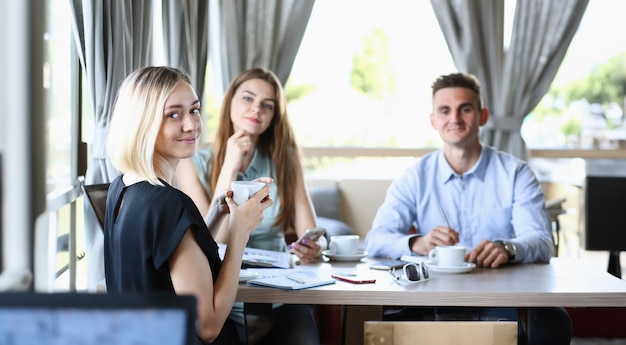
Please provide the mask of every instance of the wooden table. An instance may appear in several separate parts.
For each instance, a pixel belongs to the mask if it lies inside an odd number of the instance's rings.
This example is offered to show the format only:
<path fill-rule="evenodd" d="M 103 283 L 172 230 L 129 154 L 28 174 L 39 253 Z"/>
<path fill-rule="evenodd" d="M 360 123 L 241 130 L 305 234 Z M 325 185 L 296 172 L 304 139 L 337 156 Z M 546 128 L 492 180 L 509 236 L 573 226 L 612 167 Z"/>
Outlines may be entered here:
<path fill-rule="evenodd" d="M 377 278 L 376 284 L 352 284 L 339 281 L 335 284 L 304 290 L 290 291 L 268 288 L 253 287 L 240 284 L 236 301 L 255 303 L 266 303 L 270 302 L 357 306 L 382 306 L 457 306 L 514 307 L 626 307 L 626 282 L 583 261 L 573 259 L 553 258 L 549 264 L 527 264 L 506 266 L 498 269 L 487 269 L 477 268 L 468 273 L 458 274 L 431 273 L 431 280 L 407 286 L 397 285 L 388 272 L 369 269 L 365 259 L 359 263 L 331 262 L 326 261 L 310 265 L 299 265 L 296 269 L 314 269 L 323 274 L 331 274 L 337 272 L 366 272 Z M 357 337 L 352 341 L 346 338 L 346 344 L 362 344 L 362 330 L 359 337 L 356 329 Z M 372 313 L 363 312 L 365 320 L 373 318 Z"/>
<path fill-rule="evenodd" d="M 460 274 L 431 273 L 431 279 L 425 282 L 404 286 L 395 284 L 389 272 L 370 270 L 365 262 L 353 263 L 334 263 L 327 262 L 310 265 L 297 266 L 297 269 L 315 269 L 322 273 L 347 272 L 367 272 L 378 279 L 375 284 L 352 284 L 339 281 L 335 284 L 304 290 L 290 291 L 268 288 L 252 287 L 240 284 L 236 301 L 263 303 L 271 302 L 290 303 L 356 305 L 468 306 L 505 306 L 528 307 L 554 306 L 571 307 L 626 307 L 626 282 L 611 275 L 605 271 L 599 270 L 582 261 L 571 259 L 553 258 L 549 264 L 528 264 L 507 266 L 497 269 L 487 269 L 477 268 L 468 273 Z"/>

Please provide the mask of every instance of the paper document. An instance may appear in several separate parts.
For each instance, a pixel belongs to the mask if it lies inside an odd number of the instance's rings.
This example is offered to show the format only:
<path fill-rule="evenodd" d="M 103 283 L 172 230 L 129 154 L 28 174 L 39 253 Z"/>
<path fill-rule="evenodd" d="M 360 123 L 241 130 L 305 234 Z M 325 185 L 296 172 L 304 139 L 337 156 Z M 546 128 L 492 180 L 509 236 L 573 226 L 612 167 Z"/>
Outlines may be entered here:
<path fill-rule="evenodd" d="M 288 252 L 284 252 L 252 248 L 245 248 L 242 260 L 242 268 L 259 267 L 290 268 L 293 268 L 292 254 Z M 218 244 L 220 256 L 223 260 L 227 245 L 224 244 Z"/>
<path fill-rule="evenodd" d="M 313 270 L 296 270 L 291 269 L 287 270 L 283 270 L 284 274 L 271 276 L 261 274 L 262 277 L 254 279 L 248 281 L 247 284 L 253 286 L 259 286 L 290 290 L 297 290 L 332 284 L 333 284 L 337 281 L 330 276 L 330 273 L 320 273 Z M 262 268 L 254 271 L 257 272 L 262 272 Z"/>
<path fill-rule="evenodd" d="M 247 267 L 266 267 L 289 268 L 293 268 L 291 257 L 291 253 L 251 248 L 245 248 L 243 258 L 242 266 Z"/>
<path fill-rule="evenodd" d="M 424 256 L 418 255 L 419 256 L 411 255 L 404 255 L 399 259 L 402 261 L 408 262 L 419 263 L 428 261 L 428 256 Z"/>

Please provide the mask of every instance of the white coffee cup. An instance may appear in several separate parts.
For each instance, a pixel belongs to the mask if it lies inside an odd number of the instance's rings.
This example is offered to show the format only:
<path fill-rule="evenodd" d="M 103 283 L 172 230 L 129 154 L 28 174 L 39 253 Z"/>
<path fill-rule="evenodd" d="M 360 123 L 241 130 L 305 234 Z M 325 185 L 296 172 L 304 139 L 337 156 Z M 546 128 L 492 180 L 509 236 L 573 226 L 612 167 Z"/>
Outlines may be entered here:
<path fill-rule="evenodd" d="M 331 253 L 337 255 L 353 255 L 357 254 L 359 249 L 360 239 L 359 235 L 338 235 L 336 236 L 332 236 L 330 240 L 329 247 Z"/>
<path fill-rule="evenodd" d="M 233 193 L 233 199 L 237 205 L 241 205 L 249 199 L 265 186 L 265 183 L 260 182 L 256 181 L 232 181 L 231 184 L 231 189 Z"/>
<path fill-rule="evenodd" d="M 437 265 L 441 267 L 458 267 L 464 264 L 466 249 L 462 246 L 437 246 L 429 252 L 429 260 Z"/>

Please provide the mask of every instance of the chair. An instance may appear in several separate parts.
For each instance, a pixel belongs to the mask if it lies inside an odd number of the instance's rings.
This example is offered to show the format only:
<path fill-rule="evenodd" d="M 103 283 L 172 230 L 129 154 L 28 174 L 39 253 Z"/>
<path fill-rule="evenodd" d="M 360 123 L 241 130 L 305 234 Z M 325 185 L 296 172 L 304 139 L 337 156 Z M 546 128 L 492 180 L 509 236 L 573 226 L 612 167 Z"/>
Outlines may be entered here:
<path fill-rule="evenodd" d="M 366 321 L 364 325 L 364 344 L 369 345 L 428 345 L 432 344 L 441 345 L 454 345 L 458 344 L 469 345 L 518 345 L 517 322 L 505 321 L 399 321 L 390 322 L 386 321 Z"/>
<path fill-rule="evenodd" d="M 548 211 L 552 228 L 552 232 L 554 241 L 555 251 L 555 256 L 559 255 L 560 236 L 560 232 L 561 228 L 559 220 L 559 216 L 568 212 L 563 208 L 563 204 L 566 200 L 566 198 L 559 198 L 557 199 L 546 200 L 545 205 Z"/>
<path fill-rule="evenodd" d="M 106 201 L 109 187 L 111 183 L 102 183 L 104 184 L 83 185 L 83 191 L 96 215 L 102 230 L 104 229 L 104 221 L 105 217 Z"/>

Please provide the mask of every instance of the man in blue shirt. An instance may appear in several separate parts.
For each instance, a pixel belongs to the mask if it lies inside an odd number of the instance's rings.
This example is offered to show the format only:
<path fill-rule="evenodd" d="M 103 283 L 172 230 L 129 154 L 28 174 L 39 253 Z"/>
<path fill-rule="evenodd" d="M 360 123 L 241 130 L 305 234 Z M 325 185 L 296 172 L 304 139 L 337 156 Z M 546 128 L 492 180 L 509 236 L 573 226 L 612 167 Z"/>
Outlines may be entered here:
<path fill-rule="evenodd" d="M 540 262 L 548 262 L 554 253 L 554 245 L 543 192 L 537 179 L 527 164 L 511 155 L 481 144 L 479 140 L 479 128 L 487 122 L 490 113 L 482 104 L 479 82 L 473 75 L 455 73 L 439 77 L 432 85 L 432 113 L 430 117 L 431 126 L 438 131 L 444 147 L 425 156 L 390 185 L 385 198 L 374 219 L 372 228 L 365 239 L 365 248 L 371 256 L 398 258 L 404 255 L 426 255 L 436 246 L 460 244 L 468 248 L 465 260 L 480 267 L 497 268 L 506 264 Z M 521 316 L 515 308 L 455 308 L 454 313 L 459 316 L 459 309 L 465 317 L 484 319 L 503 316 L 520 321 L 520 335 L 526 334 L 525 322 L 530 321 L 528 344 L 569 344 L 572 332 L 570 317 L 563 308 L 529 309 L 525 318 L 526 310 L 521 310 Z M 435 315 L 450 312 L 449 308 L 435 308 Z M 441 209 L 445 212 L 447 220 L 442 219 Z M 520 336 L 520 343 L 525 343 L 525 336 Z M 399 314 L 411 315 L 406 309 Z"/>

